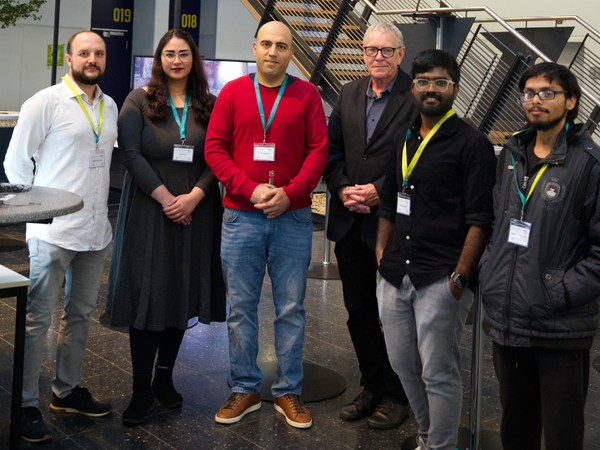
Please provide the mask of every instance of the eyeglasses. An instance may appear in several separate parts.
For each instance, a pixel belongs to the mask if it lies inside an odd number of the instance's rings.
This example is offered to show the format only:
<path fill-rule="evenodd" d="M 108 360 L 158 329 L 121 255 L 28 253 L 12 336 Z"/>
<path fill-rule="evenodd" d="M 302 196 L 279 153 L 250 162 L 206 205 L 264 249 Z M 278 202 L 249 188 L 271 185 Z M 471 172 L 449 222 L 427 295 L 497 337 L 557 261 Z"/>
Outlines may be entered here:
<path fill-rule="evenodd" d="M 417 91 L 426 91 L 429 89 L 429 85 L 432 84 L 435 92 L 444 92 L 449 88 L 447 86 L 457 84 L 454 82 L 446 79 L 442 79 L 430 80 L 422 78 L 413 79 L 413 83 Z"/>
<path fill-rule="evenodd" d="M 525 92 L 519 94 L 519 98 L 522 103 L 527 102 L 532 102 L 537 94 L 541 101 L 550 100 L 554 99 L 556 94 L 563 93 L 567 93 L 567 91 L 560 91 L 544 90 L 546 91 L 532 92 Z"/>
<path fill-rule="evenodd" d="M 188 62 L 192 57 L 193 53 L 189 51 L 183 51 L 178 53 L 171 51 L 164 51 L 166 52 L 161 52 L 162 56 L 169 62 L 174 62 L 177 57 L 179 57 L 180 61 L 183 62 Z"/>
<path fill-rule="evenodd" d="M 402 48 L 403 47 L 398 47 L 394 48 L 390 47 L 379 48 L 369 46 L 371 47 L 363 47 L 366 56 L 370 57 L 374 57 L 377 56 L 378 52 L 381 51 L 382 56 L 385 58 L 389 58 L 393 56 L 396 49 Z"/>

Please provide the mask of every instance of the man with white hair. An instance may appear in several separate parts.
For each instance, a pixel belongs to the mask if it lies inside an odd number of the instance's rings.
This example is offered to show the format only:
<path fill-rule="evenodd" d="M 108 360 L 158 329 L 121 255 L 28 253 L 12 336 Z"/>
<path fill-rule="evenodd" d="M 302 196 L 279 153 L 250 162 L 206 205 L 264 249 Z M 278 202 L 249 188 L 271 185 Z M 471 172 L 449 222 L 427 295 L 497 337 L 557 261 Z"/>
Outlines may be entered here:
<path fill-rule="evenodd" d="M 387 429 L 400 426 L 408 411 L 408 402 L 400 381 L 390 366 L 379 320 L 376 295 L 376 270 L 375 247 L 377 232 L 379 195 L 385 176 L 385 170 L 392 146 L 393 134 L 403 125 L 416 117 L 417 111 L 412 99 L 410 76 L 399 68 L 405 52 L 402 33 L 394 24 L 381 23 L 372 26 L 366 31 L 363 41 L 363 57 L 369 76 L 347 84 L 342 89 L 329 120 L 329 157 L 324 176 L 332 196 L 327 237 L 336 242 L 335 251 L 342 281 L 345 305 L 349 316 L 347 324 L 358 359 L 363 390 L 351 403 L 343 407 L 340 413 L 342 419 L 351 421 L 369 417 L 368 426 L 377 429 Z"/>

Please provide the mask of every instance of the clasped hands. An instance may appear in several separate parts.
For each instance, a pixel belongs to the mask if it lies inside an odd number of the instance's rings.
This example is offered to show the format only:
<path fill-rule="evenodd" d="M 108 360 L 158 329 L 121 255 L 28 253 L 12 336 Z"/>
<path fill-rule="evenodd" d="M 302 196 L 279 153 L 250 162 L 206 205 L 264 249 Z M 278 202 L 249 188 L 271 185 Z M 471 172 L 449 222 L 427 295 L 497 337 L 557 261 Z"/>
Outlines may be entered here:
<path fill-rule="evenodd" d="M 188 194 L 184 194 L 176 196 L 172 196 L 166 204 L 162 203 L 163 207 L 163 211 L 167 217 L 175 222 L 184 225 L 188 225 L 192 222 L 192 217 L 191 215 L 195 208 L 200 202 L 204 198 L 205 194 L 202 189 L 196 187 Z"/>
<path fill-rule="evenodd" d="M 291 206 L 291 202 L 282 187 L 277 188 L 261 182 L 254 190 L 250 199 L 254 206 L 256 208 L 263 211 L 269 219 L 274 219 L 286 211 Z"/>
<path fill-rule="evenodd" d="M 344 206 L 353 212 L 364 214 L 369 214 L 371 211 L 371 207 L 376 206 L 380 200 L 375 186 L 371 183 L 370 184 L 349 186 L 343 187 L 338 190 L 338 195 L 344 204 Z"/>

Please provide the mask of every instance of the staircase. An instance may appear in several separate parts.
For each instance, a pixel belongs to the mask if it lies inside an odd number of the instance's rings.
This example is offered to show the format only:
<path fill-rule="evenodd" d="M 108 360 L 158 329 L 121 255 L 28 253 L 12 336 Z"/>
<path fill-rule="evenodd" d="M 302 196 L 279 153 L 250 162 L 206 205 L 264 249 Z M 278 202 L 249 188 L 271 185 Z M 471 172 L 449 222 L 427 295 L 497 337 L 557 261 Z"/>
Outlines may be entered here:
<path fill-rule="evenodd" d="M 409 70 L 413 55 L 427 48 L 442 48 L 455 54 L 461 67 L 461 89 L 453 107 L 459 115 L 486 134 L 495 145 L 501 145 L 525 123 L 517 95 L 518 80 L 523 70 L 540 61 L 557 61 L 570 67 L 577 77 L 583 91 L 578 120 L 584 123 L 598 143 L 600 139 L 600 33 L 576 16 L 522 18 L 501 18 L 487 7 L 454 8 L 444 0 L 434 7 L 422 1 L 410 0 L 327 0 L 241 0 L 261 25 L 274 19 L 287 24 L 291 29 L 296 50 L 292 61 L 301 73 L 317 87 L 327 104 L 333 107 L 341 88 L 344 84 L 367 75 L 362 58 L 362 37 L 370 25 L 380 22 L 396 23 L 407 39 L 416 35 L 426 37 L 420 41 L 407 43 L 407 55 L 402 65 L 405 71 Z M 513 29 L 514 22 L 524 27 Z M 466 29 L 462 40 L 461 27 Z"/>

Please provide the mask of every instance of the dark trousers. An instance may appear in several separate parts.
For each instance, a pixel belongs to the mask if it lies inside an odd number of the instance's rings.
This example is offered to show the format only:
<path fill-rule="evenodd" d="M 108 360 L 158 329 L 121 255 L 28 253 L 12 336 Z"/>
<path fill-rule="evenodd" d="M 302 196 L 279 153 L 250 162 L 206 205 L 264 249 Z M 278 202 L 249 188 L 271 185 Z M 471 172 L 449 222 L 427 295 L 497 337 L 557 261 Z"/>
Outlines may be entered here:
<path fill-rule="evenodd" d="M 391 368 L 379 319 L 376 292 L 376 279 L 377 267 L 375 253 L 366 243 L 362 230 L 362 220 L 357 220 L 343 239 L 336 243 L 335 251 L 343 288 L 344 302 L 349 316 L 347 324 L 357 357 L 361 374 L 360 384 L 372 393 L 379 396 L 387 396 L 398 402 L 409 403 L 399 378 Z"/>
<path fill-rule="evenodd" d="M 539 450 L 541 446 L 541 435 L 544 431 L 545 450 L 579 450 L 583 449 L 584 423 L 584 408 L 589 380 L 589 367 L 590 361 L 589 350 L 576 350 L 541 348 L 506 347 L 493 343 L 493 357 L 496 373 L 499 381 L 500 395 L 503 411 L 501 426 L 501 437 L 504 450 Z"/>

